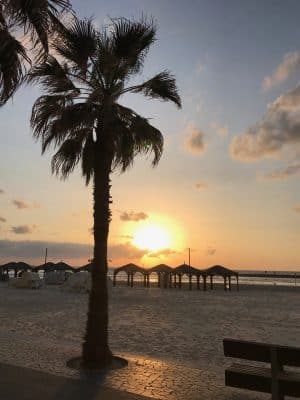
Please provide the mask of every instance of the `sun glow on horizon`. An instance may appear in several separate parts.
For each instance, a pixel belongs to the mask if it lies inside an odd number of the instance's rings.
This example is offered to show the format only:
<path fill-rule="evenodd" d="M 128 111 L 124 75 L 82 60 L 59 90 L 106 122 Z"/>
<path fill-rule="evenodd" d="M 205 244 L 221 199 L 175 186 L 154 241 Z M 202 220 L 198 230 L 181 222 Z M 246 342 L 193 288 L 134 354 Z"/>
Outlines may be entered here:
<path fill-rule="evenodd" d="M 139 248 L 143 249 L 147 249 L 155 252 L 156 251 L 166 248 L 169 248 L 171 244 L 171 236 L 167 229 L 155 224 L 148 224 L 141 227 L 134 233 L 133 238 L 133 244 Z"/>

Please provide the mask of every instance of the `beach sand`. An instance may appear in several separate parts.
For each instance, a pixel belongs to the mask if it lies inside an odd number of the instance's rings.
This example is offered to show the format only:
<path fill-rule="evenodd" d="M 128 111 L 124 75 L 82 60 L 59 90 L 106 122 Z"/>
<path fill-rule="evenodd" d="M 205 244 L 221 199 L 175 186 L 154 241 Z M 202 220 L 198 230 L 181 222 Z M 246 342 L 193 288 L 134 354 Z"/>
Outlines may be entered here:
<path fill-rule="evenodd" d="M 223 292 L 220 287 L 216 290 L 204 292 L 195 290 L 147 288 L 139 287 L 129 288 L 122 286 L 113 288 L 110 303 L 110 342 L 112 350 L 116 353 L 156 360 L 191 368 L 209 371 L 223 378 L 224 367 L 232 361 L 223 357 L 222 341 L 224 337 L 259 341 L 287 345 L 300 346 L 300 288 L 242 286 L 240 291 Z M 33 343 L 48 343 L 77 347 L 79 352 L 85 325 L 88 295 L 63 291 L 58 286 L 51 286 L 38 290 L 26 290 L 9 288 L 4 284 L 0 286 L 0 337 L 13 337 Z"/>

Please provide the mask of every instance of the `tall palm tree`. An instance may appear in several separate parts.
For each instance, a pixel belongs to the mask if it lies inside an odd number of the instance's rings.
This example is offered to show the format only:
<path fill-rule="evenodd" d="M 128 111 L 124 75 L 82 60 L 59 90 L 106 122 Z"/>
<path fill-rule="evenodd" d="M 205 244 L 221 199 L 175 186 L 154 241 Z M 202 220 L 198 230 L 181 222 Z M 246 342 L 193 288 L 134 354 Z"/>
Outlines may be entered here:
<path fill-rule="evenodd" d="M 49 35 L 62 26 L 59 19 L 62 12 L 66 10 L 70 10 L 70 0 L 1 0 L 0 5 L 0 106 L 4 104 L 13 94 L 21 82 L 26 70 L 26 66 L 30 65 L 31 61 L 27 51 L 29 46 L 35 49 L 39 48 L 38 54 L 48 53 L 49 49 Z M 30 39 L 28 47 L 15 37 L 19 29 L 23 29 L 24 35 L 28 34 Z"/>
<path fill-rule="evenodd" d="M 127 86 L 129 80 L 141 71 L 145 57 L 151 45 L 155 40 L 156 28 L 151 20 L 131 21 L 122 18 L 111 21 L 111 26 L 100 32 L 95 29 L 91 20 L 74 20 L 68 29 L 63 30 L 53 45 L 55 52 L 63 62 L 59 63 L 52 55 L 40 65 L 33 68 L 29 76 L 29 81 L 40 82 L 46 94 L 38 98 L 33 108 L 31 122 L 35 138 L 42 140 L 42 153 L 52 145 L 58 149 L 52 159 L 52 172 L 66 179 L 79 162 L 87 185 L 93 179 L 94 225 L 94 258 L 92 272 L 92 286 L 90 294 L 88 315 L 82 355 L 82 364 L 87 367 L 102 367 L 110 363 L 112 356 L 108 343 L 107 253 L 107 243 L 111 216 L 110 207 L 110 173 L 118 169 L 124 172 L 133 162 L 136 155 L 140 153 L 147 154 L 153 153 L 153 165 L 158 164 L 163 148 L 163 138 L 161 132 L 133 110 L 120 104 L 119 99 L 126 93 L 141 93 L 148 97 L 173 102 L 180 108 L 181 104 L 174 77 L 166 70 L 143 83 Z"/>

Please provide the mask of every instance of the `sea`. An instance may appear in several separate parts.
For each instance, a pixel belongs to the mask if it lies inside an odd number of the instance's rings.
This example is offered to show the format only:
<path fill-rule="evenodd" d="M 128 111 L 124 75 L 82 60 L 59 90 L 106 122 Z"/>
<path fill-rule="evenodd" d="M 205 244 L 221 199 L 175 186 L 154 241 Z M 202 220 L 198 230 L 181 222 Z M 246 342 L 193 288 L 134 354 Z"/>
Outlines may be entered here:
<path fill-rule="evenodd" d="M 298 272 L 294 271 L 275 271 L 269 270 L 265 271 L 261 270 L 236 270 L 239 274 L 239 285 L 253 285 L 284 286 L 300 286 L 300 267 Z M 118 275 L 118 281 L 127 281 L 127 274 L 120 272 Z M 138 282 L 142 282 L 143 278 L 141 274 L 137 273 L 134 277 L 134 280 Z M 222 277 L 214 276 L 214 282 L 219 283 L 224 283 Z M 154 273 L 150 275 L 150 282 L 157 282 L 157 277 Z M 188 276 L 184 275 L 182 278 L 182 283 L 188 283 Z M 110 268 L 108 274 L 112 279 L 113 276 L 113 268 Z M 233 286 L 235 283 L 235 278 L 232 278 Z M 193 283 L 197 279 L 193 278 Z M 286 277 L 282 277 L 283 274 Z M 245 274 L 246 276 L 242 276 Z"/>
<path fill-rule="evenodd" d="M 300 287 L 300 267 L 298 272 L 292 271 L 275 271 L 269 270 L 265 271 L 259 270 L 236 270 L 239 274 L 239 285 L 254 285 L 281 286 Z M 117 278 L 118 282 L 122 282 L 123 283 L 127 281 L 127 277 L 126 273 L 120 272 Z M 139 273 L 134 275 L 134 281 L 138 283 L 142 284 L 143 280 L 143 276 Z M 154 273 L 150 275 L 150 283 L 153 283 L 157 282 L 157 275 Z M 214 276 L 214 283 L 223 283 L 222 277 Z M 109 268 L 108 272 L 108 276 L 113 277 L 114 268 Z M 188 276 L 184 275 L 182 278 L 182 283 L 188 283 Z M 43 271 L 39 271 L 39 276 L 43 279 L 44 275 Z M 15 275 L 11 270 L 9 274 L 10 278 L 11 278 Z M 235 283 L 235 277 L 232 280 L 233 286 Z M 195 282 L 197 278 L 193 277 L 193 282 Z M 242 276 L 245 274 L 246 276 Z"/>

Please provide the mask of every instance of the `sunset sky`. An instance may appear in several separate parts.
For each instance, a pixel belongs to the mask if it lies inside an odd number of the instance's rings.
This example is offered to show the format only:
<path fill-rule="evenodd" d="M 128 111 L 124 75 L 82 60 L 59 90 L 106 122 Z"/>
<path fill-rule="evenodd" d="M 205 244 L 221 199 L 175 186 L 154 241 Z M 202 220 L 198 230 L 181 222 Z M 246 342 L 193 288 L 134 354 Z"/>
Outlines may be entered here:
<path fill-rule="evenodd" d="M 153 170 L 149 159 L 137 158 L 133 168 L 124 174 L 115 173 L 112 180 L 113 212 L 109 244 L 109 265 L 117 267 L 130 261 L 146 267 L 164 263 L 174 266 L 188 261 L 187 248 L 191 248 L 191 265 L 202 268 L 217 264 L 239 269 L 300 270 L 300 85 L 300 2 L 296 0 L 277 1 L 273 0 L 187 0 L 117 0 L 74 0 L 73 5 L 79 16 L 93 16 L 96 26 L 106 25 L 111 17 L 139 17 L 143 14 L 154 17 L 158 27 L 158 39 L 149 52 L 140 81 L 168 68 L 175 74 L 184 108 L 180 111 L 172 104 L 146 99 L 139 95 L 124 96 L 122 103 L 151 119 L 151 123 L 161 130 L 165 138 L 164 154 L 158 167 Z M 40 144 L 33 141 L 29 125 L 32 104 L 40 93 L 38 88 L 23 87 L 0 111 L 0 264 L 12 260 L 21 260 L 40 265 L 47 246 L 50 261 L 64 261 L 76 265 L 85 264 L 92 255 L 92 188 L 85 186 L 79 170 L 66 181 L 60 181 L 50 173 L 51 152 L 41 158 Z"/>

